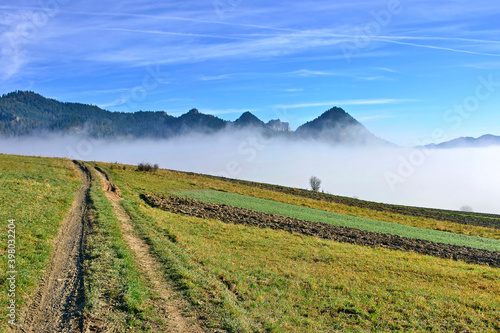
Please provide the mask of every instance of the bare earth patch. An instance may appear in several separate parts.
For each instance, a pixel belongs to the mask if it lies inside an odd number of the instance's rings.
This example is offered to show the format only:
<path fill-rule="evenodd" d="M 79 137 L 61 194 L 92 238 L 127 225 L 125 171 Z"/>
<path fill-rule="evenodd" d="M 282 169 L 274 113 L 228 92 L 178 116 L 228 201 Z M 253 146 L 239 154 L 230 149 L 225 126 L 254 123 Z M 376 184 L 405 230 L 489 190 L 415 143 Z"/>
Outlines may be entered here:
<path fill-rule="evenodd" d="M 327 239 L 334 241 L 374 247 L 382 247 L 394 250 L 412 251 L 422 254 L 448 259 L 459 260 L 476 264 L 484 264 L 500 268 L 500 252 L 477 249 L 464 246 L 451 245 L 388 234 L 337 226 L 319 222 L 314 222 L 273 214 L 269 214 L 247 209 L 221 204 L 208 203 L 196 200 L 173 196 L 165 197 L 142 193 L 141 198 L 152 207 L 157 207 L 174 213 L 208 219 L 216 219 L 226 223 L 239 224 L 279 230 Z"/>

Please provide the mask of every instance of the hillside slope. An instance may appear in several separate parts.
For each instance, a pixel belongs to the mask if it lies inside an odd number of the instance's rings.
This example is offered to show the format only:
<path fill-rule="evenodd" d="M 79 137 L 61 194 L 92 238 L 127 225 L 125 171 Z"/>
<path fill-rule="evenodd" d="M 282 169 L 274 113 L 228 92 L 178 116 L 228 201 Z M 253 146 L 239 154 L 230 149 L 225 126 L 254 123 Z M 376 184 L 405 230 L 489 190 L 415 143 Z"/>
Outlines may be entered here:
<path fill-rule="evenodd" d="M 83 291 L 86 297 L 77 304 L 84 312 L 68 309 L 64 318 L 81 318 L 83 323 L 72 332 L 102 331 L 159 332 L 182 330 L 188 332 L 325 332 L 340 331 L 450 331 L 497 332 L 500 328 L 500 268 L 463 262 L 460 255 L 441 258 L 426 255 L 404 248 L 385 248 L 372 242 L 377 236 L 357 232 L 348 224 L 360 217 L 402 225 L 413 225 L 422 230 L 445 230 L 450 233 L 486 238 L 497 243 L 500 238 L 500 229 L 395 213 L 366 207 L 350 206 L 293 194 L 293 189 L 278 190 L 255 183 L 242 184 L 232 180 L 167 170 L 152 172 L 138 171 L 137 166 L 79 161 L 91 174 L 92 181 L 85 205 L 89 211 L 89 233 L 84 236 Z M 0 155 L 0 183 L 6 195 L 0 198 L 0 216 L 18 220 L 16 232 L 20 235 L 16 301 L 21 313 L 30 313 L 29 303 L 37 299 L 35 292 L 52 257 L 57 257 L 57 247 L 48 246 L 55 238 L 81 182 L 74 162 L 69 160 Z M 146 195 L 181 200 L 172 210 L 152 207 L 143 200 Z M 209 204 L 177 197 L 180 192 L 214 196 L 224 200 L 225 204 Z M 330 228 L 323 223 L 306 221 L 322 215 L 342 219 L 347 223 L 347 229 Z M 473 217 L 496 220 L 496 216 L 462 212 L 464 220 Z M 0 279 L 7 289 L 6 261 L 1 261 Z M 339 236 L 354 231 L 350 238 L 364 241 L 343 242 Z M 35 316 L 30 327 L 44 325 L 42 316 Z M 321 239 L 320 230 L 333 231 L 332 238 Z M 8 293 L 1 293 L 0 304 L 5 307 L 9 299 Z M 285 226 L 300 222 L 302 226 L 293 232 Z M 430 244 L 413 239 L 413 243 L 425 249 Z M 301 221 L 291 220 L 286 214 L 300 214 Z M 490 251 L 496 261 L 500 260 L 500 251 Z M 238 201 L 248 206 L 249 210 L 237 209 Z M 0 330 L 8 330 L 8 321 L 2 321 Z M 256 225 L 240 223 L 254 218 Z M 5 241 L 0 246 L 2 254 L 7 250 Z M 468 249 L 462 246 L 456 249 L 462 254 Z M 0 231 L 7 234 L 7 225 L 3 224 Z M 270 209 L 278 214 L 259 213 Z M 74 278 L 68 270 L 68 282 Z"/>

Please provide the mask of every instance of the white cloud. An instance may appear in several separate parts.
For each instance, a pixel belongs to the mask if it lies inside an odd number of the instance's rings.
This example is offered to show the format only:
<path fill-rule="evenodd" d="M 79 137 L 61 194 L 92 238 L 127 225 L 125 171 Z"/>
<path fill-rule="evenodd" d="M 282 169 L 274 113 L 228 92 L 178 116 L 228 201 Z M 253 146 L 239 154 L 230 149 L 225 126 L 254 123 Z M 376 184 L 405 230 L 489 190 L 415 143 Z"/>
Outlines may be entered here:
<path fill-rule="evenodd" d="M 389 68 L 383 67 L 376 67 L 375 69 L 391 73 L 400 73 L 399 71 Z"/>
<path fill-rule="evenodd" d="M 1 16 L 0 27 L 4 26 L 0 31 L 0 61 L 3 65 L 0 68 L 0 76 L 3 80 L 7 80 L 16 74 L 28 61 L 28 57 L 24 49 L 25 44 L 30 41 L 30 35 L 35 33 L 34 27 L 30 26 L 28 18 L 32 13 L 24 11 L 16 14 L 8 13 Z"/>
<path fill-rule="evenodd" d="M 372 39 L 377 41 L 391 43 L 395 44 L 411 46 L 415 47 L 432 49 L 448 51 L 452 52 L 469 54 L 476 55 L 489 56 L 496 57 L 500 57 L 500 54 L 498 54 L 483 52 L 474 51 L 449 47 L 440 46 L 436 46 L 424 44 L 419 44 L 399 41 L 396 39 L 401 39 L 401 37 L 389 37 L 386 36 L 382 37 L 373 37 Z"/>
<path fill-rule="evenodd" d="M 288 74 L 294 76 L 308 77 L 313 76 L 331 76 L 338 75 L 332 72 L 326 71 L 313 70 L 303 69 L 301 70 L 299 70 L 287 73 Z"/>
<path fill-rule="evenodd" d="M 480 62 L 476 63 L 472 63 L 463 65 L 463 67 L 468 67 L 478 69 L 487 70 L 491 70 L 500 69 L 500 62 Z"/>
<path fill-rule="evenodd" d="M 385 76 L 369 76 L 367 77 L 359 77 L 360 80 L 369 81 L 388 81 L 395 80 L 390 78 L 389 78 Z"/>
<path fill-rule="evenodd" d="M 202 76 L 201 75 L 200 80 L 205 81 L 212 81 L 219 80 L 228 79 L 232 77 L 232 75 L 228 74 L 221 74 L 223 75 L 211 76 Z"/>
<path fill-rule="evenodd" d="M 108 31 L 124 32 L 131 33 L 145 34 L 160 35 L 168 35 L 188 37 L 195 37 L 212 38 L 219 39 L 240 40 L 249 40 L 249 38 L 245 38 L 228 35 L 215 35 L 185 32 L 168 31 L 162 30 L 144 30 L 136 29 L 114 28 L 102 28 L 99 30 Z"/>

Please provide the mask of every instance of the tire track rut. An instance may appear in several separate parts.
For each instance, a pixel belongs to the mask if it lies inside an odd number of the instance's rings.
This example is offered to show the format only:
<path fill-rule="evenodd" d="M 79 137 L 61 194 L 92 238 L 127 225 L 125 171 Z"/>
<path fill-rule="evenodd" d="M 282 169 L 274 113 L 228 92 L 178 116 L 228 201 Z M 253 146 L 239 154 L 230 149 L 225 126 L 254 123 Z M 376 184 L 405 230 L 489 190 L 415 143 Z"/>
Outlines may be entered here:
<path fill-rule="evenodd" d="M 80 171 L 83 185 L 78 190 L 68 215 L 60 227 L 59 232 L 54 241 L 53 256 L 45 274 L 31 302 L 23 314 L 24 323 L 16 332 L 83 332 L 83 311 L 85 304 L 84 281 L 83 267 L 86 236 L 90 225 L 90 220 L 88 216 L 89 194 L 92 178 L 91 173 L 85 165 L 77 161 L 72 161 Z"/>

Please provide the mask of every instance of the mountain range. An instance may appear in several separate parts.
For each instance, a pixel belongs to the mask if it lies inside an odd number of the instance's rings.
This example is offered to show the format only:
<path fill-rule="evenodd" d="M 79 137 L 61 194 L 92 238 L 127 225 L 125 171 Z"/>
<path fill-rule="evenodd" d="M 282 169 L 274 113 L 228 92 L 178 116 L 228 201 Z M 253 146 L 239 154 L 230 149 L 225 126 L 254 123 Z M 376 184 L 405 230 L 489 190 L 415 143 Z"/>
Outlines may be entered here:
<path fill-rule="evenodd" d="M 212 115 L 200 113 L 197 109 L 193 109 L 177 118 L 162 111 L 140 111 L 132 113 L 114 112 L 104 110 L 94 105 L 60 102 L 56 100 L 47 98 L 30 91 L 16 91 L 0 96 L 0 135 L 14 137 L 24 136 L 41 133 L 59 133 L 80 134 L 102 138 L 113 137 L 152 138 L 168 138 L 193 133 L 211 134 L 227 129 L 257 128 L 266 134 L 298 139 L 315 139 L 334 144 L 380 144 L 387 145 L 387 142 L 377 137 L 369 131 L 359 122 L 341 108 L 333 107 L 317 118 L 298 127 L 296 131 L 292 131 L 289 124 L 276 118 L 265 123 L 250 112 L 243 113 L 236 121 L 227 121 Z"/>
<path fill-rule="evenodd" d="M 196 133 L 211 134 L 227 129 L 239 130 L 247 128 L 257 129 L 270 136 L 278 136 L 294 139 L 312 139 L 333 144 L 342 144 L 361 145 L 372 144 L 388 146 L 392 144 L 374 135 L 364 126 L 341 108 L 333 107 L 315 119 L 304 124 L 292 131 L 289 123 L 276 119 L 271 120 L 266 123 L 247 111 L 234 121 L 227 121 L 212 115 L 200 113 L 196 108 L 178 117 L 173 116 L 164 111 L 112 112 L 88 104 L 61 102 L 30 91 L 15 91 L 0 96 L 0 136 L 9 137 L 19 137 L 37 134 L 51 133 L 66 134 L 78 134 L 96 138 L 128 137 L 133 138 L 168 138 Z M 500 137 L 489 134 L 477 138 L 461 137 L 450 141 L 418 147 L 443 149 L 492 146 L 500 144 Z"/>
<path fill-rule="evenodd" d="M 432 143 L 422 147 L 428 148 L 435 149 L 433 148 L 440 149 L 467 148 L 474 148 L 487 147 L 491 146 L 500 145 L 500 136 L 490 135 L 492 134 L 487 134 L 477 138 L 469 137 L 462 137 L 448 141 L 437 144 Z"/>

